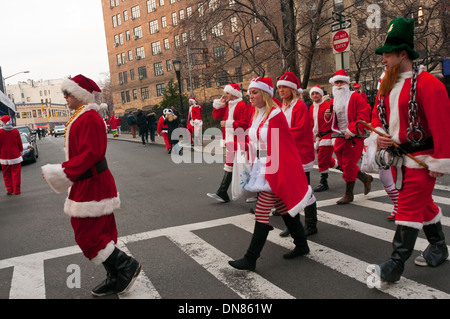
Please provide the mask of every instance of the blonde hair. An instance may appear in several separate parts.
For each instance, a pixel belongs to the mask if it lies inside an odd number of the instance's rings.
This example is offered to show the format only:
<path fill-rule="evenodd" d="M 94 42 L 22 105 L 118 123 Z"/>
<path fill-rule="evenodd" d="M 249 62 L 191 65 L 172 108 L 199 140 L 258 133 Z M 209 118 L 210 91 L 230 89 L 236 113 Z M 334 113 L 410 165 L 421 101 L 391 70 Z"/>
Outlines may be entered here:
<path fill-rule="evenodd" d="M 270 95 L 270 94 L 262 90 L 258 89 L 261 93 L 265 106 L 265 110 L 264 121 L 268 118 L 269 114 L 273 107 L 278 108 L 278 106 L 274 101 Z M 258 112 L 254 112 L 254 114 L 253 118 L 256 118 L 258 114 Z"/>
<path fill-rule="evenodd" d="M 288 101 L 291 102 L 297 98 L 298 99 L 300 98 L 300 94 L 299 94 L 298 90 L 291 88 L 289 88 L 291 92 L 291 99 Z M 290 106 L 288 105 L 284 105 L 285 100 L 283 99 L 282 103 L 283 101 L 284 110 L 282 111 L 284 111 Z"/>

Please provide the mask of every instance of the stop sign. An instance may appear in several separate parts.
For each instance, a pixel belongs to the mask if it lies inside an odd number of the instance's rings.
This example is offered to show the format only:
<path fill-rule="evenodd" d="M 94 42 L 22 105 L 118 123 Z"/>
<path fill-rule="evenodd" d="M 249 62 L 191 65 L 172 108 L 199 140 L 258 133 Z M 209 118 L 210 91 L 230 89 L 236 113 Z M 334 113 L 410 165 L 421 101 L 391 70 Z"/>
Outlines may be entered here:
<path fill-rule="evenodd" d="M 343 29 L 345 30 L 340 30 L 334 33 L 333 34 L 332 41 L 333 49 L 335 53 L 339 53 L 350 50 L 349 49 L 349 43 L 350 45 L 349 38 L 349 34 L 347 29 Z"/>

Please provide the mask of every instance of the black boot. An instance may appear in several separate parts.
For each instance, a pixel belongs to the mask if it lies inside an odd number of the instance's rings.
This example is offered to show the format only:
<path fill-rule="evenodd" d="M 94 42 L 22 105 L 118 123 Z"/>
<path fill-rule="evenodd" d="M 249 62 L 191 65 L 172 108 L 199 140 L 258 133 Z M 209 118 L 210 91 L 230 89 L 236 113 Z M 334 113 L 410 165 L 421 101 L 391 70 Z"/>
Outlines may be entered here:
<path fill-rule="evenodd" d="M 317 206 L 315 201 L 314 203 L 306 207 L 305 208 L 304 213 L 305 211 L 305 224 L 306 228 L 305 230 L 306 236 L 309 236 L 317 233 L 318 232 L 317 227 Z"/>
<path fill-rule="evenodd" d="M 358 179 L 363 182 L 364 186 L 364 195 L 366 195 L 370 192 L 371 188 L 371 182 L 373 181 L 373 177 L 361 171 L 358 171 L 357 176 Z"/>
<path fill-rule="evenodd" d="M 114 293 L 121 294 L 125 293 L 130 289 L 141 270 L 141 265 L 136 260 L 117 248 L 115 248 L 111 255 L 102 263 L 107 271 L 107 278 L 104 282 L 93 289 L 91 293 L 95 296 L 103 296 Z"/>
<path fill-rule="evenodd" d="M 354 181 L 352 182 L 347 182 L 346 185 L 346 191 L 344 197 L 343 197 L 336 202 L 339 205 L 347 204 L 353 201 L 354 198 L 353 191 L 355 183 Z"/>
<path fill-rule="evenodd" d="M 288 213 L 282 216 L 283 220 L 285 223 L 291 235 L 294 240 L 295 248 L 290 252 L 283 255 L 284 259 L 291 259 L 306 254 L 310 251 L 308 246 L 304 228 L 300 220 L 300 216 L 298 213 L 295 217 L 291 217 Z"/>
<path fill-rule="evenodd" d="M 328 177 L 328 173 L 321 173 L 321 176 L 319 184 L 315 189 L 314 187 L 314 192 L 320 192 L 325 191 L 329 189 L 327 181 Z"/>
<path fill-rule="evenodd" d="M 378 265 L 380 278 L 384 281 L 389 282 L 397 282 L 400 278 L 402 274 L 404 269 L 404 265 L 406 261 L 412 254 L 419 230 L 408 226 L 398 225 L 394 237 L 392 245 L 393 245 L 393 251 L 390 259 Z"/>
<path fill-rule="evenodd" d="M 241 259 L 227 262 L 233 267 L 240 270 L 247 270 L 254 271 L 256 266 L 256 261 L 259 257 L 262 250 L 265 244 L 269 231 L 273 230 L 273 227 L 256 221 L 252 238 L 250 245 L 245 256 Z"/>
<path fill-rule="evenodd" d="M 441 222 L 437 223 L 424 226 L 423 225 L 423 229 L 429 243 L 428 247 L 424 251 L 421 256 L 417 257 L 415 260 L 415 264 L 421 266 L 430 266 L 435 267 L 441 264 L 447 259 L 449 255 L 446 243 L 445 242 L 445 237 L 442 228 Z"/>
<path fill-rule="evenodd" d="M 232 180 L 232 172 L 225 171 L 222 181 L 217 192 L 215 193 L 207 193 L 207 197 L 208 196 L 217 200 L 224 203 L 229 202 L 230 200 L 227 192 L 230 184 Z"/>

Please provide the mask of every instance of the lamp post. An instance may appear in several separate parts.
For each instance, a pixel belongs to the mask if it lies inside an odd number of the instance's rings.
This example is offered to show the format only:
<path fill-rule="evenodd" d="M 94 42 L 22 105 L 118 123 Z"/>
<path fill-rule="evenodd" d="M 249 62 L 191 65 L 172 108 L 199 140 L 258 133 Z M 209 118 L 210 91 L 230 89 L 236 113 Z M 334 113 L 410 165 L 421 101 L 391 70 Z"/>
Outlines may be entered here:
<path fill-rule="evenodd" d="M 183 109 L 183 104 L 181 86 L 181 62 L 178 58 L 173 60 L 172 61 L 173 67 L 174 67 L 178 82 L 179 89 L 180 107 L 180 112 L 182 118 L 184 114 Z"/>

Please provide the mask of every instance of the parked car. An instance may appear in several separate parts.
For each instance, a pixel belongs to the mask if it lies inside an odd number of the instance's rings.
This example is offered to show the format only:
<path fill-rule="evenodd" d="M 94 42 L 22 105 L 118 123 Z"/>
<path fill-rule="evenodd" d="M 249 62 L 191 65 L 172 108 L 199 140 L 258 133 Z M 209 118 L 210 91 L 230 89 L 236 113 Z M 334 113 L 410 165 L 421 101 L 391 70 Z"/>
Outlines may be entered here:
<path fill-rule="evenodd" d="M 59 125 L 54 127 L 53 135 L 56 137 L 59 135 L 64 135 L 64 132 L 66 128 L 64 125 Z"/>
<path fill-rule="evenodd" d="M 36 162 L 36 158 L 39 156 L 38 151 L 38 150 L 35 138 L 30 137 L 29 135 L 25 133 L 21 133 L 21 136 L 23 147 L 22 157 L 24 162 Z"/>
<path fill-rule="evenodd" d="M 35 132 L 31 131 L 31 130 L 28 126 L 24 125 L 22 126 L 17 126 L 15 127 L 21 134 L 24 133 L 28 134 L 31 138 L 35 136 Z"/>

